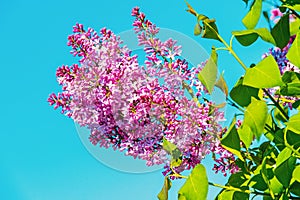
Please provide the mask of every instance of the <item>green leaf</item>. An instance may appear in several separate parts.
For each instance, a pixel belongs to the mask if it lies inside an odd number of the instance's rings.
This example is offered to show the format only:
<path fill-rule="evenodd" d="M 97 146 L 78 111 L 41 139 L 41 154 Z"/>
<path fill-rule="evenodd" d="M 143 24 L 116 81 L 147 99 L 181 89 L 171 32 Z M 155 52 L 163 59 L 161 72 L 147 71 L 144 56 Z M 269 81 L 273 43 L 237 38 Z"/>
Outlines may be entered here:
<path fill-rule="evenodd" d="M 294 168 L 295 168 L 296 158 L 294 157 L 290 157 L 278 166 L 276 167 L 275 171 L 275 175 L 282 185 L 286 188 L 288 188 L 289 187 L 293 172 Z"/>
<path fill-rule="evenodd" d="M 284 133 L 286 137 L 286 141 L 284 142 L 286 142 L 296 150 L 297 148 L 299 153 L 300 152 L 298 148 L 300 148 L 300 134 L 295 133 L 292 131 L 285 129 Z"/>
<path fill-rule="evenodd" d="M 290 39 L 289 19 L 289 14 L 287 14 L 282 17 L 281 18 L 273 28 L 272 27 L 271 33 L 276 43 L 276 46 L 282 49 L 284 47 L 287 45 Z"/>
<path fill-rule="evenodd" d="M 198 77 L 201 82 L 206 88 L 210 94 L 212 93 L 217 77 L 217 60 L 218 56 L 215 49 L 213 47 L 212 50 L 211 55 L 209 59 L 202 70 L 199 72 Z"/>
<path fill-rule="evenodd" d="M 244 46 L 248 46 L 255 42 L 259 36 L 262 40 L 263 40 L 270 43 L 274 45 L 276 44 L 274 39 L 270 32 L 269 32 L 267 28 L 258 28 L 260 29 L 255 29 L 239 31 L 233 31 L 232 33 L 236 38 L 239 42 L 241 44 Z"/>
<path fill-rule="evenodd" d="M 219 38 L 218 29 L 215 22 L 215 19 L 210 19 L 206 16 L 202 14 L 197 14 L 196 13 L 197 21 L 201 29 L 199 29 L 199 27 L 195 27 L 194 30 L 194 34 L 196 29 L 196 33 L 202 32 L 202 28 L 203 28 L 203 32 L 202 37 L 205 38 L 210 39 L 214 39 L 220 41 L 222 41 Z M 203 26 L 201 27 L 199 23 L 202 22 Z"/>
<path fill-rule="evenodd" d="M 261 191 L 266 191 L 264 190 L 268 189 L 268 185 L 265 182 L 261 174 L 256 174 L 258 175 L 253 176 L 250 181 L 249 184 L 249 186 L 253 188 Z"/>
<path fill-rule="evenodd" d="M 277 158 L 276 165 L 277 166 L 278 166 L 288 159 L 291 155 L 292 154 L 292 150 L 289 148 L 287 147 L 283 149 L 279 154 Z"/>
<path fill-rule="evenodd" d="M 269 187 L 274 194 L 277 195 L 281 193 L 283 189 L 283 186 L 280 182 L 276 177 L 275 175 L 270 181 L 270 183 Z M 273 199 L 275 199 L 274 197 Z"/>
<path fill-rule="evenodd" d="M 247 181 L 247 179 L 244 174 L 243 172 L 238 172 L 234 174 L 231 174 L 231 175 L 228 180 L 228 183 L 225 185 L 229 185 L 237 188 L 241 187 L 241 185 Z"/>
<path fill-rule="evenodd" d="M 298 32 L 295 39 L 286 56 L 290 62 L 299 68 L 300 66 L 300 32 Z"/>
<path fill-rule="evenodd" d="M 292 105 L 293 108 L 297 109 L 300 105 L 300 100 L 296 100 L 298 101 L 295 101 Z"/>
<path fill-rule="evenodd" d="M 300 12 L 300 5 L 282 5 L 282 6 L 290 9 L 296 11 Z"/>
<path fill-rule="evenodd" d="M 170 142 L 164 138 L 163 139 L 163 148 L 170 156 L 171 154 L 172 159 L 171 160 L 171 167 L 177 167 L 181 165 L 182 161 L 182 154 L 178 147 L 174 144 Z"/>
<path fill-rule="evenodd" d="M 234 193 L 235 191 L 222 190 L 220 194 L 216 197 L 216 200 L 230 200 L 228 199 L 232 200 L 233 198 Z"/>
<path fill-rule="evenodd" d="M 178 193 L 178 199 L 181 200 L 185 199 L 186 200 L 206 200 L 207 195 L 208 191 L 208 179 L 206 173 L 205 167 L 201 164 L 198 164 L 192 171 L 188 178 L 184 184 L 181 188 Z"/>
<path fill-rule="evenodd" d="M 297 166 L 296 166 L 293 172 L 292 176 L 296 181 L 300 182 L 300 165 L 299 165 Z"/>
<path fill-rule="evenodd" d="M 299 191 L 300 186 L 300 182 L 296 181 L 292 184 L 291 185 L 289 189 L 290 192 L 296 195 L 300 196 L 300 189 Z"/>
<path fill-rule="evenodd" d="M 300 94 L 300 82 L 295 82 L 297 83 L 289 83 L 285 85 L 280 88 L 280 94 L 284 96 L 299 96 Z"/>
<path fill-rule="evenodd" d="M 209 39 L 213 39 L 217 40 L 221 42 L 220 38 L 219 40 L 218 30 L 217 25 L 216 27 L 215 20 L 213 19 L 207 19 L 203 20 L 204 31 L 202 37 L 205 38 Z"/>
<path fill-rule="evenodd" d="M 240 149 L 240 139 L 237 131 L 235 126 L 236 122 L 236 119 L 234 118 L 229 128 L 222 139 L 221 138 L 221 143 L 223 147 L 224 148 L 235 155 L 243 161 L 244 161 L 244 159 L 241 154 Z"/>
<path fill-rule="evenodd" d="M 300 112 L 298 112 L 298 113 L 294 115 L 290 118 L 288 122 L 284 123 L 287 125 L 287 129 L 292 131 L 298 134 L 300 134 Z"/>
<path fill-rule="evenodd" d="M 270 88 L 283 85 L 283 82 L 282 82 L 280 73 L 279 68 L 276 61 L 272 55 L 270 55 L 258 63 L 255 67 L 247 69 L 245 75 L 243 83 L 245 85 L 257 88 Z"/>
<path fill-rule="evenodd" d="M 246 28 L 249 29 L 254 29 L 258 22 L 261 14 L 262 8 L 262 0 L 255 0 L 255 1 L 249 12 L 247 14 L 243 19 L 242 21 Z"/>
<path fill-rule="evenodd" d="M 243 84 L 243 77 L 241 77 L 230 92 L 230 97 L 238 104 L 243 107 L 244 107 L 248 106 L 251 102 L 251 97 L 256 97 L 254 98 L 259 99 L 259 89 L 252 87 L 244 85 Z"/>
<path fill-rule="evenodd" d="M 246 126 L 250 128 L 251 132 L 255 135 L 258 140 L 263 132 L 264 128 L 267 118 L 268 114 L 268 110 L 266 102 L 258 100 L 254 98 L 252 98 L 251 103 L 246 109 L 244 115 L 244 121 L 242 125 L 243 127 Z"/>
<path fill-rule="evenodd" d="M 276 120 L 278 126 L 282 125 L 281 122 L 285 122 L 287 121 L 285 117 L 280 110 L 276 107 L 274 110 L 273 114 L 275 119 L 273 120 Z M 284 112 L 288 115 L 288 109 L 289 111 L 288 107 L 283 107 Z"/>
<path fill-rule="evenodd" d="M 224 78 L 224 74 L 223 76 L 224 73 L 222 73 L 219 78 L 217 82 L 216 81 L 215 86 L 221 89 L 222 91 L 226 96 L 227 98 L 228 94 L 228 87 Z"/>
<path fill-rule="evenodd" d="M 194 35 L 197 36 L 201 34 L 202 30 L 202 28 L 199 23 L 197 23 L 194 28 Z"/>
<path fill-rule="evenodd" d="M 273 141 L 279 150 L 281 151 L 285 148 L 284 139 L 284 133 L 282 129 L 280 129 L 276 131 L 274 135 L 274 139 Z"/>
<path fill-rule="evenodd" d="M 168 177 L 166 176 L 164 180 L 164 184 L 163 187 L 160 192 L 157 196 L 159 200 L 168 200 L 168 192 L 172 185 L 172 183 Z"/>
<path fill-rule="evenodd" d="M 282 81 L 285 83 L 287 83 L 300 82 L 300 74 L 292 71 L 287 71 L 283 74 L 282 79 Z"/>
<path fill-rule="evenodd" d="M 296 35 L 299 31 L 300 23 L 300 19 L 298 18 L 294 20 L 295 21 L 290 22 L 290 36 Z"/>
<path fill-rule="evenodd" d="M 246 148 L 249 148 L 253 140 L 253 133 L 251 129 L 248 125 L 243 125 L 245 126 L 241 126 L 238 131 L 239 135 L 240 138 L 243 143 L 245 144 Z"/>
<path fill-rule="evenodd" d="M 280 94 L 286 96 L 296 96 L 300 95 L 300 74 L 292 71 L 287 71 L 283 74 L 282 79 L 285 84 L 280 89 Z"/>
<path fill-rule="evenodd" d="M 217 195 L 216 200 L 242 200 L 240 199 L 244 200 L 248 200 L 249 198 L 249 194 L 241 192 L 234 191 L 230 190 L 222 190 L 218 196 Z"/>
<path fill-rule="evenodd" d="M 177 148 L 178 147 L 174 144 L 168 141 L 167 139 L 163 138 L 163 149 L 167 151 L 168 154 L 172 155 L 172 152 L 176 150 Z"/>

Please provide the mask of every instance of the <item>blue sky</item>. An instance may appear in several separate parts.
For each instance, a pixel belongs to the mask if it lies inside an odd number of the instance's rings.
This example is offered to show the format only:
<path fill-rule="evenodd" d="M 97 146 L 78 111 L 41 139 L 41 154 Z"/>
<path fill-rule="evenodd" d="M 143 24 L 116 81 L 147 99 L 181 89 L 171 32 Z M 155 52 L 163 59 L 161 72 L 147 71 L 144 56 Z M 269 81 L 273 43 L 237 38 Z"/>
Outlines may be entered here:
<path fill-rule="evenodd" d="M 0 144 L 0 199 L 15 200 L 64 200 L 68 199 L 77 200 L 102 200 L 106 199 L 117 200 L 122 199 L 127 200 L 155 199 L 162 186 L 163 178 L 160 171 L 142 174 L 133 174 L 120 172 L 105 166 L 95 159 L 85 148 L 81 142 L 73 122 L 50 107 L 46 101 L 49 93 L 56 92 L 60 90 L 55 78 L 55 69 L 62 64 L 71 64 L 77 61 L 69 54 L 70 48 L 66 45 L 67 37 L 72 32 L 72 27 L 77 21 L 98 30 L 105 25 L 116 33 L 131 29 L 132 19 L 130 13 L 132 8 L 138 5 L 145 12 L 149 19 L 161 27 L 172 29 L 182 33 L 196 40 L 209 52 L 212 44 L 220 47 L 219 43 L 193 36 L 193 28 L 196 20 L 185 11 L 186 7 L 184 1 L 157 0 L 99 1 L 68 1 L 37 1 L 31 0 L 25 1 L 17 0 L 1 1 L 0 3 L 0 42 L 1 74 L 0 83 L 1 87 Z M 231 30 L 244 29 L 240 21 L 246 12 L 243 0 L 229 1 L 189 0 L 190 4 L 198 11 L 216 19 L 221 33 L 225 39 L 229 40 Z M 231 58 L 227 52 L 220 52 L 220 71 L 225 71 L 225 78 L 231 87 L 242 73 L 242 68 Z M 241 57 L 247 65 L 260 60 L 260 55 L 270 47 L 259 43 L 247 48 L 241 47 L 235 42 L 234 46 Z M 171 191 L 171 200 L 176 199 L 178 189 L 183 182 L 178 180 Z M 215 177 L 210 171 L 209 176 L 210 180 L 223 183 L 225 179 L 221 176 Z M 205 163 L 209 172 L 212 164 L 208 159 Z M 232 109 L 227 109 L 228 117 L 232 116 Z M 210 197 L 214 194 L 215 190 L 211 190 Z M 259 26 L 264 26 L 263 20 Z"/>

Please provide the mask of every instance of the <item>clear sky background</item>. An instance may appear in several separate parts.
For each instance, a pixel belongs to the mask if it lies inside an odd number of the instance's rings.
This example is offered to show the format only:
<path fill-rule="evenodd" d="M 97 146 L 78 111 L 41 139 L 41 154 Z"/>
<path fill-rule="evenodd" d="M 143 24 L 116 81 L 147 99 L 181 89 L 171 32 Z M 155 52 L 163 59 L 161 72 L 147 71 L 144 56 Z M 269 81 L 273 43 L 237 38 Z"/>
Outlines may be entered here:
<path fill-rule="evenodd" d="M 196 40 L 209 52 L 212 44 L 216 46 L 221 46 L 218 42 L 203 39 L 193 36 L 193 29 L 196 19 L 185 11 L 186 6 L 183 0 L 178 1 L 164 0 L 122 0 L 99 1 L 60 0 L 42 1 L 0 0 L 0 56 L 1 60 L 0 97 L 1 110 L 0 119 L 0 199 L 7 200 L 114 200 L 154 200 L 163 183 L 163 177 L 160 171 L 143 174 L 133 174 L 120 172 L 105 166 L 95 159 L 85 148 L 77 134 L 73 121 L 53 110 L 46 101 L 49 93 L 61 91 L 55 79 L 56 68 L 63 64 L 71 64 L 77 61 L 69 54 L 70 48 L 66 45 L 67 37 L 71 33 L 73 25 L 78 22 L 98 30 L 105 25 L 116 33 L 131 29 L 132 22 L 131 9 L 138 5 L 151 21 L 162 27 L 172 29 L 187 35 Z M 221 34 L 228 41 L 232 30 L 243 30 L 241 20 L 246 13 L 245 4 L 240 0 L 225 1 L 195 0 L 189 0 L 190 4 L 198 11 L 216 19 Z M 220 71 L 225 71 L 225 77 L 231 87 L 243 72 L 241 67 L 237 63 L 227 52 L 220 52 Z M 234 41 L 234 46 L 240 56 L 247 65 L 260 60 L 261 56 L 269 47 L 260 42 L 248 48 L 242 47 Z M 182 181 L 175 181 L 170 194 L 170 199 L 175 200 Z M 227 180 L 220 174 L 217 178 L 213 173 L 209 171 L 209 179 L 215 182 L 223 183 Z M 212 164 L 208 159 L 205 163 L 208 171 L 212 168 Z M 232 109 L 227 109 L 227 114 L 229 121 L 232 115 Z M 211 190 L 209 200 L 216 194 L 216 190 Z M 259 26 L 266 26 L 262 19 Z"/>

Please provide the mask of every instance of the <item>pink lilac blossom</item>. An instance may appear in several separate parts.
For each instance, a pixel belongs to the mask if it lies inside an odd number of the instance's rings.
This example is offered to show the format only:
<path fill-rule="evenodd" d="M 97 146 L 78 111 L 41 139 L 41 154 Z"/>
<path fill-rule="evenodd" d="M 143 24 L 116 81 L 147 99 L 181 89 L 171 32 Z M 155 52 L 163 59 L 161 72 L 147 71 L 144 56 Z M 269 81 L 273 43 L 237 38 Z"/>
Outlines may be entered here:
<path fill-rule="evenodd" d="M 162 42 L 157 36 L 159 29 L 153 23 L 146 19 L 144 14 L 137 7 L 132 10 L 132 14 L 135 18 L 133 25 L 140 45 L 144 46 L 146 57 L 145 66 L 139 66 L 136 54 L 131 56 L 131 52 L 113 32 L 104 28 L 100 32 L 100 36 L 90 27 L 86 32 L 82 24 L 76 24 L 73 28 L 74 34 L 68 37 L 68 45 L 72 47 L 72 54 L 81 58 L 80 65 L 64 66 L 59 67 L 56 74 L 58 82 L 63 87 L 63 92 L 57 95 L 51 94 L 48 100 L 51 105 L 55 105 L 54 109 L 61 107 L 63 111 L 77 123 L 90 129 L 91 133 L 89 138 L 92 144 L 107 148 L 111 147 L 117 150 L 124 151 L 126 155 L 146 160 L 146 165 L 165 164 L 165 175 L 171 173 L 169 157 L 163 147 L 163 137 L 178 147 L 182 154 L 182 161 L 181 165 L 172 169 L 178 173 L 193 168 L 208 154 L 213 153 L 220 156 L 216 160 L 219 166 L 214 169 L 223 173 L 228 170 L 233 173 L 239 169 L 234 165 L 234 156 L 220 145 L 219 138 L 224 132 L 219 122 L 224 120 L 224 113 L 216 109 L 211 113 L 213 103 L 204 101 L 199 97 L 206 92 L 201 82 L 197 79 L 197 75 L 204 65 L 202 64 L 192 68 L 186 60 L 180 58 L 181 48 L 172 38 Z M 194 90 L 197 101 L 184 95 L 187 88 Z"/>

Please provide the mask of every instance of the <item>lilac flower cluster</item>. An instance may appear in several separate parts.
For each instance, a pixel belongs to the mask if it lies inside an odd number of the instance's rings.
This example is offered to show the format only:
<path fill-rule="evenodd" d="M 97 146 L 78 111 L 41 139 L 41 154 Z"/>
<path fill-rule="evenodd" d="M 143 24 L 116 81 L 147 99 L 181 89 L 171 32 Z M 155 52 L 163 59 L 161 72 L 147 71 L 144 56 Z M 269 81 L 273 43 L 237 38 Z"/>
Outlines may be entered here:
<path fill-rule="evenodd" d="M 215 169 L 224 173 L 228 169 L 232 174 L 239 169 L 233 164 L 235 159 L 233 155 L 221 147 L 219 139 L 224 132 L 219 122 L 224 120 L 224 113 L 213 107 L 213 102 L 203 101 L 200 97 L 206 91 L 196 76 L 202 68 L 202 64 L 192 68 L 186 60 L 180 58 L 181 49 L 172 38 L 162 42 L 157 36 L 159 29 L 153 23 L 146 19 L 144 14 L 134 7 L 132 14 L 135 18 L 133 25 L 138 38 L 139 45 L 143 45 L 146 55 L 145 66 L 139 66 L 136 54 L 131 56 L 131 52 L 113 32 L 104 28 L 100 32 L 100 36 L 90 27 L 86 32 L 82 24 L 77 24 L 73 28 L 74 34 L 68 37 L 68 45 L 72 47 L 72 55 L 81 57 L 80 65 L 64 66 L 58 68 L 56 75 L 59 83 L 64 90 L 60 95 L 51 94 L 47 101 L 56 108 L 61 107 L 64 112 L 80 125 L 85 126 L 91 131 L 89 138 L 92 144 L 107 148 L 112 147 L 116 150 L 124 151 L 126 155 L 146 160 L 148 165 L 165 164 L 166 170 L 163 174 L 178 173 L 193 168 L 208 154 L 213 153 L 219 155 Z M 163 147 L 164 138 L 178 147 L 182 154 L 182 161 L 180 166 L 174 167 L 170 166 L 169 157 Z M 185 90 L 189 90 L 193 98 L 188 98 L 185 94 Z"/>

